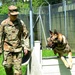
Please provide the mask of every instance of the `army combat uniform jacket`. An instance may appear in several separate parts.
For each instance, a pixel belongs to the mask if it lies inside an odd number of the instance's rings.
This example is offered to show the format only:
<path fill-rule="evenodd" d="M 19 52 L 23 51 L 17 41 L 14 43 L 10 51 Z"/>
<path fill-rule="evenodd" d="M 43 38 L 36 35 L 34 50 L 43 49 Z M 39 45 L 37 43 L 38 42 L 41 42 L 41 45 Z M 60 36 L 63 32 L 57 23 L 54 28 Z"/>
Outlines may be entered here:
<path fill-rule="evenodd" d="M 29 50 L 30 50 L 29 45 L 29 40 L 28 31 L 26 27 L 26 26 L 22 20 L 18 19 L 16 21 L 12 22 L 11 23 L 10 18 L 8 18 L 3 21 L 2 22 L 0 26 L 0 51 L 2 47 L 4 51 L 15 52 L 19 52 L 23 49 L 22 48 L 23 45 L 24 46 L 24 49 Z M 23 42 L 25 43 L 22 45 Z M 19 49 L 18 50 L 18 48 L 19 48 Z"/>

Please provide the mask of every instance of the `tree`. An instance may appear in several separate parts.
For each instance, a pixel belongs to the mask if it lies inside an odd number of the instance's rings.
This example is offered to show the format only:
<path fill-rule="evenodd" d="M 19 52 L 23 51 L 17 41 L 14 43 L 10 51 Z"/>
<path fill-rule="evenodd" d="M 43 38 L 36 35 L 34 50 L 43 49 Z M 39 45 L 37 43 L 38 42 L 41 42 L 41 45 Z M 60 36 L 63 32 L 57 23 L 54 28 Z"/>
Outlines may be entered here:
<path fill-rule="evenodd" d="M 39 0 L 41 1 L 37 0 L 31 0 L 33 1 L 32 4 L 34 7 L 37 7 L 41 5 L 44 1 L 45 0 Z"/>
<path fill-rule="evenodd" d="M 33 2 L 32 1 L 33 7 L 39 7 L 42 3 L 47 1 L 51 4 L 55 4 L 60 3 L 63 1 L 61 0 L 39 0 L 41 1 L 37 0 L 32 0 Z M 47 3 L 44 3 L 43 6 L 48 5 Z"/>
<path fill-rule="evenodd" d="M 47 1 L 51 4 L 55 4 L 60 3 L 63 1 L 61 0 L 49 0 Z"/>
<path fill-rule="evenodd" d="M 5 14 L 6 13 L 7 15 L 8 10 L 7 10 L 9 5 L 12 4 L 16 4 L 16 7 L 17 5 L 20 10 L 23 9 L 28 9 L 29 7 L 29 2 L 26 2 L 29 0 L 25 0 L 25 3 L 24 0 L 0 0 L 1 1 L 3 5 L 1 6 L 0 7 L 0 14 Z M 32 0 L 32 6 L 35 7 L 40 7 L 38 6 L 42 5 L 43 2 L 43 6 L 48 5 L 45 0 L 39 0 L 41 1 L 37 0 Z M 50 4 L 54 4 L 62 2 L 62 0 L 47 0 Z M 22 10 L 21 12 L 23 12 Z"/>
<path fill-rule="evenodd" d="M 8 12 L 8 5 L 6 4 L 2 4 L 4 5 L 0 6 L 0 14 L 7 14 Z"/>

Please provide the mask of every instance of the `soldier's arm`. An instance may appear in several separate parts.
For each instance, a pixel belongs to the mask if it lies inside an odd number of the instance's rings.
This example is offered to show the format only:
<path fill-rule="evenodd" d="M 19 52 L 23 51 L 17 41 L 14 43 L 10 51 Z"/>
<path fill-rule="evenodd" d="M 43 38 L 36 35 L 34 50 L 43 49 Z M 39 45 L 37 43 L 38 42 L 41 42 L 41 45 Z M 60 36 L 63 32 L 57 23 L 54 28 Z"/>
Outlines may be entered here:
<path fill-rule="evenodd" d="M 22 20 L 23 32 L 23 36 L 24 46 L 24 50 L 27 51 L 27 50 L 30 51 L 30 47 L 29 40 L 29 33 L 26 27 L 26 26 Z"/>
<path fill-rule="evenodd" d="M 0 25 L 0 54 L 2 54 L 2 39 L 3 31 L 3 27 L 4 26 Z"/>
<path fill-rule="evenodd" d="M 4 28 L 3 30 L 4 26 L 5 24 L 6 26 L 7 22 L 8 21 L 4 20 L 1 22 L 0 29 L 0 54 L 2 54 L 3 48 L 3 41 L 5 36 L 4 33 Z"/>

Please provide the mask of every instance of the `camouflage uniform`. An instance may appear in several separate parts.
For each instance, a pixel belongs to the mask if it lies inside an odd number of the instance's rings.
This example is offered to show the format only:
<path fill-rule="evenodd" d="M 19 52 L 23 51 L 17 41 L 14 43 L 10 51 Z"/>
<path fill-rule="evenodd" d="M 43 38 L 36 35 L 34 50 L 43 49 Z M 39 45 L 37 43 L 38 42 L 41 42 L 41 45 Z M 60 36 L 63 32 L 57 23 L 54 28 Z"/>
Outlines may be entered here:
<path fill-rule="evenodd" d="M 15 75 L 17 73 L 20 73 L 17 75 L 21 75 L 21 69 L 22 55 L 22 49 L 24 45 L 24 48 L 24 49 L 29 50 L 30 50 L 29 46 L 29 42 L 28 31 L 26 27 L 26 26 L 23 21 L 17 18 L 14 22 L 10 21 L 10 18 L 9 17 L 3 21 L 2 22 L 0 26 L 0 37 L 1 35 L 0 42 L 0 47 L 2 47 L 4 51 L 4 60 L 3 64 L 5 68 L 5 69 L 8 68 L 12 69 L 11 68 L 14 64 L 14 71 Z M 23 46 L 22 43 L 22 39 L 23 37 L 24 44 Z M 11 71 L 11 75 L 13 75 L 13 71 Z M 10 72 L 8 71 L 6 69 L 6 71 L 6 72 Z"/>

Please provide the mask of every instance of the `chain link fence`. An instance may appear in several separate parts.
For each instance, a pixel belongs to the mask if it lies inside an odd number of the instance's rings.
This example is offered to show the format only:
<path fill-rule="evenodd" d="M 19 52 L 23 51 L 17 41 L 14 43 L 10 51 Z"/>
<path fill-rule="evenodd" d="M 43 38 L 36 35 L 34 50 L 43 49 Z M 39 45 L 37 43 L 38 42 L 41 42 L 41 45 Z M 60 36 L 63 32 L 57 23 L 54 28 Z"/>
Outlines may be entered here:
<path fill-rule="evenodd" d="M 46 47 L 47 41 L 46 42 L 47 37 L 51 36 L 49 34 L 49 30 L 55 31 L 53 30 L 55 29 L 59 32 L 60 32 L 65 35 L 72 49 L 72 51 L 75 51 L 75 3 L 69 4 L 63 3 L 59 3 L 61 4 L 50 5 L 50 13 L 49 10 L 49 6 L 46 6 L 40 7 L 38 12 L 40 12 L 36 15 L 39 16 L 39 20 L 36 26 L 37 30 L 36 28 L 37 32 L 37 35 L 34 35 L 38 37 L 38 40 L 41 40 L 42 46 L 44 49 Z"/>

